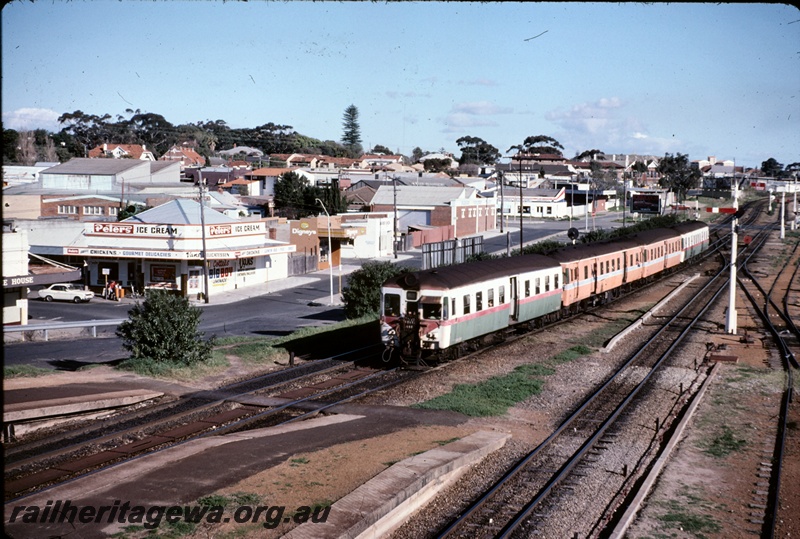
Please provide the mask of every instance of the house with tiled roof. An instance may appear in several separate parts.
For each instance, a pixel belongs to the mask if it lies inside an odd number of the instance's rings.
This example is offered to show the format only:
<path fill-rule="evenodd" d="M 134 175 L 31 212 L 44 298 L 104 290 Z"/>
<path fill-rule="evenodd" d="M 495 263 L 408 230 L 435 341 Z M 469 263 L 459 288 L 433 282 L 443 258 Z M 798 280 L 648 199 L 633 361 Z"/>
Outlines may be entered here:
<path fill-rule="evenodd" d="M 260 184 L 260 194 L 267 196 L 274 196 L 275 190 L 275 184 L 281 175 L 285 173 L 297 170 L 297 167 L 264 167 L 249 172 L 244 175 L 244 179 L 249 180 L 258 180 Z"/>
<path fill-rule="evenodd" d="M 145 145 L 131 144 L 115 144 L 104 143 L 88 151 L 88 158 L 94 158 L 135 159 L 140 160 L 157 161 L 154 155 L 151 151 L 147 150 Z"/>
<path fill-rule="evenodd" d="M 176 161 L 180 163 L 182 168 L 200 166 L 205 166 L 206 162 L 205 158 L 195 151 L 194 149 L 187 146 L 180 146 L 174 145 L 163 155 L 158 159 L 164 161 Z"/>

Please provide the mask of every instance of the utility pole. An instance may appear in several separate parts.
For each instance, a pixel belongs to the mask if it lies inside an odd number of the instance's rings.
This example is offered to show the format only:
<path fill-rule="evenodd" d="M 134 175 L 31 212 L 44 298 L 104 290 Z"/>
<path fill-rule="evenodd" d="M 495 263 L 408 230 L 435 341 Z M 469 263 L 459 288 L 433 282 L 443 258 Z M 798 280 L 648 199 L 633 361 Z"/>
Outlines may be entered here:
<path fill-rule="evenodd" d="M 330 305 L 333 305 L 333 265 L 332 258 L 331 237 L 331 233 L 330 216 L 323 202 L 318 198 L 314 199 L 320 204 L 327 217 L 328 252 L 329 275 L 330 279 Z"/>
<path fill-rule="evenodd" d="M 397 235 L 398 231 L 397 198 L 397 178 L 393 176 L 392 180 L 393 184 L 393 241 L 392 239 L 393 247 L 393 254 L 395 259 L 397 259 Z"/>
<path fill-rule="evenodd" d="M 523 251 L 524 240 L 523 235 L 523 198 L 522 175 L 522 159 L 520 154 L 518 152 L 519 164 L 520 179 L 519 186 L 519 212 L 520 228 L 519 232 L 520 238 L 520 255 Z"/>
<path fill-rule="evenodd" d="M 208 263 L 206 241 L 206 232 L 204 211 L 206 186 L 205 180 L 202 179 L 202 172 L 198 170 L 198 175 L 199 179 L 198 186 L 200 190 L 200 206 L 201 228 L 203 259 L 204 291 L 204 303 L 209 304 L 209 288 L 208 267 Z"/>

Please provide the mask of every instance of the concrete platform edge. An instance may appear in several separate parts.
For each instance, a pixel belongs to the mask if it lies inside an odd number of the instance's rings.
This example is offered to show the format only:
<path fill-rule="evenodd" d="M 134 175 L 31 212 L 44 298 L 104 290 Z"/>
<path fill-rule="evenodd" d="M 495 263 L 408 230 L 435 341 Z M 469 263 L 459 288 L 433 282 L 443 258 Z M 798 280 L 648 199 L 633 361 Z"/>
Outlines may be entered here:
<path fill-rule="evenodd" d="M 328 520 L 324 523 L 306 523 L 285 534 L 284 539 L 376 538 L 385 536 L 400 525 L 409 515 L 428 501 L 443 488 L 456 480 L 471 465 L 503 446 L 512 435 L 504 433 L 480 431 L 446 445 L 406 459 L 385 470 L 333 504 Z"/>

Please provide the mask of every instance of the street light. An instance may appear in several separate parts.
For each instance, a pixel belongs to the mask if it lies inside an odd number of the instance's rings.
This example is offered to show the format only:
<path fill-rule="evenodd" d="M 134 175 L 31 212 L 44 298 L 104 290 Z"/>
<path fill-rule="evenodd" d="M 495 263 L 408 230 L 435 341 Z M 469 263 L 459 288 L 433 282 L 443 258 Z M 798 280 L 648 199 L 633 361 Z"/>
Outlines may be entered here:
<path fill-rule="evenodd" d="M 333 271 L 332 258 L 331 235 L 330 216 L 323 202 L 318 198 L 314 199 L 320 204 L 327 217 L 327 225 L 328 247 L 328 261 L 329 265 L 330 287 L 330 305 L 333 305 Z"/>

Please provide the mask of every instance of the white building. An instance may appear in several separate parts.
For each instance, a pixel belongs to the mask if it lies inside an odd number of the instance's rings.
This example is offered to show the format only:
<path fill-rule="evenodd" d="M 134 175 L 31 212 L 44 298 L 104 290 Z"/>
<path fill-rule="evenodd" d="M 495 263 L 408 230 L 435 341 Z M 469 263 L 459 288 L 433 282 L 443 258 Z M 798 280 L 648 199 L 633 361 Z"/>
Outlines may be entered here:
<path fill-rule="evenodd" d="M 162 289 L 175 291 L 188 298 L 205 292 L 203 273 L 203 254 L 205 250 L 209 271 L 209 296 L 213 298 L 214 292 L 236 289 L 288 277 L 288 255 L 295 250 L 295 246 L 269 239 L 265 221 L 260 220 L 244 221 L 234 219 L 208 208 L 201 214 L 201 205 L 193 200 L 177 199 L 117 223 L 84 223 L 81 243 L 62 247 L 62 255 L 87 259 L 91 284 L 101 286 L 112 279 L 125 287 L 134 286 L 138 289 Z"/>

